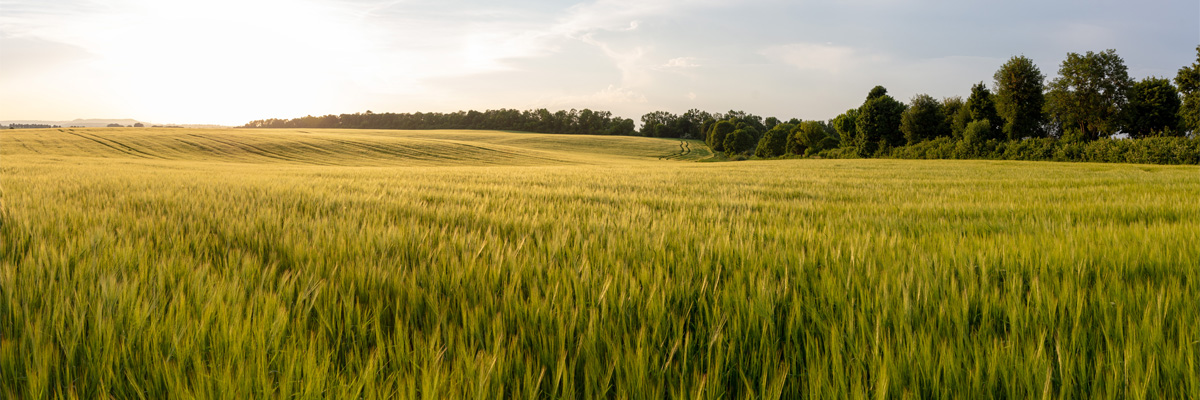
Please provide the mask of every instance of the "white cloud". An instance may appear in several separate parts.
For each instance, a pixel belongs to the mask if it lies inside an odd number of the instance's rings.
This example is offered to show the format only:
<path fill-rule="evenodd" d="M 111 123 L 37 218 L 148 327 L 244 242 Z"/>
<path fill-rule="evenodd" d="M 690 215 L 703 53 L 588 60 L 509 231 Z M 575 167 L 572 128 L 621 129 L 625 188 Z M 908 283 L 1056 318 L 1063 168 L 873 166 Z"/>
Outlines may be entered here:
<path fill-rule="evenodd" d="M 666 64 L 657 64 L 645 61 L 656 50 L 652 41 L 635 33 L 642 25 L 641 20 L 676 14 L 683 10 L 728 5 L 728 1 L 712 0 L 598 0 L 591 3 L 583 3 L 571 7 L 566 15 L 549 31 L 554 34 L 578 40 L 596 47 L 612 60 L 613 65 L 622 72 L 622 87 L 644 87 L 654 84 L 652 71 L 657 70 L 679 70 L 698 66 L 693 57 L 680 57 L 669 60 Z"/>
<path fill-rule="evenodd" d="M 684 69 L 695 68 L 700 66 L 697 62 L 696 58 L 692 57 L 679 57 L 668 60 L 661 68 L 668 69 Z"/>
<path fill-rule="evenodd" d="M 622 85 L 627 86 L 631 86 L 644 85 L 650 83 L 650 79 L 647 66 L 642 61 L 643 57 L 647 54 L 648 49 L 640 46 L 635 46 L 625 49 L 619 49 L 607 42 L 595 39 L 591 33 L 583 35 L 580 39 L 582 42 L 596 46 L 600 50 L 611 59 L 617 69 L 621 71 L 622 75 Z"/>

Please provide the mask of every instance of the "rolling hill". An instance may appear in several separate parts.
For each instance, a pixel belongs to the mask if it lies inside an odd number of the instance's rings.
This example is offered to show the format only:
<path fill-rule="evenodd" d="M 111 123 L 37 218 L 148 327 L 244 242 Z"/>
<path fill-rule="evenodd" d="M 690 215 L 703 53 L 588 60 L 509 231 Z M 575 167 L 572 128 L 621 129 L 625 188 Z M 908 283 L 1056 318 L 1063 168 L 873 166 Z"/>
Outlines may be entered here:
<path fill-rule="evenodd" d="M 596 398 L 1151 398 L 1200 398 L 1200 268 L 1200 183 L 1197 167 L 972 160 L 804 159 L 710 163 L 671 161 L 708 157 L 701 144 L 680 158 L 677 140 L 471 131 L 160 129 L 0 130 L 0 398 Z"/>
<path fill-rule="evenodd" d="M 679 140 L 617 136 L 563 135 L 484 131 L 437 130 L 432 131 L 366 130 L 258 130 L 224 129 L 122 128 L 64 128 L 5 131 L 0 137 L 0 150 L 4 156 L 38 155 L 43 156 L 254 163 L 276 163 L 310 165 L 373 166 L 487 165 L 547 165 L 604 163 L 616 160 L 699 159 L 712 154 L 701 143 L 693 142 L 683 149 Z"/>

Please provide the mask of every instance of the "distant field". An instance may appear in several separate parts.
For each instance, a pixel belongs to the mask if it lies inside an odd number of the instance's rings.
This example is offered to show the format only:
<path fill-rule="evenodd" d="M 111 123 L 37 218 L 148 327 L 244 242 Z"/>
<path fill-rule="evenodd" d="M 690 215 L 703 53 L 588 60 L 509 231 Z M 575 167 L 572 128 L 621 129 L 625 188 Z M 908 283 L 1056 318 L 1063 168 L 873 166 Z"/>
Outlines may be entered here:
<path fill-rule="evenodd" d="M 648 138 L 563 135 L 455 130 L 411 131 L 367 130 L 335 130 L 143 129 L 64 129 L 4 131 L 4 156 L 37 156 L 41 159 L 68 156 L 139 160 L 191 161 L 319 166 L 435 166 L 530 165 L 584 164 L 614 161 L 608 159 L 657 159 L 661 157 L 696 159 L 710 156 L 708 149 L 698 142 L 689 143 L 690 153 L 681 156 L 680 141 Z"/>
<path fill-rule="evenodd" d="M 274 398 L 1200 398 L 1200 167 L 974 161 L 799 160 L 696 163 L 711 154 L 697 142 L 682 156 L 678 140 L 469 131 L 116 129 L 0 130 L 0 398 Z"/>

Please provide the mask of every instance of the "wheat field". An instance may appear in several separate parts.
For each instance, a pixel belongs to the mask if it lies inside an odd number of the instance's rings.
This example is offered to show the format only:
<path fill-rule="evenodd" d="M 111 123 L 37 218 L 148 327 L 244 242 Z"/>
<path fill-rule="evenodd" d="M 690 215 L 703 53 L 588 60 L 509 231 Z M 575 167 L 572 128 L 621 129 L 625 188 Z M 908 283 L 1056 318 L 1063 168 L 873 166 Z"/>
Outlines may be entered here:
<path fill-rule="evenodd" d="M 0 130 L 0 398 L 518 398 L 709 399 L 722 398 L 1200 398 L 1200 167 L 976 161 L 827 160 L 700 162 L 711 155 L 703 145 L 662 139 L 473 131 L 110 129 Z"/>

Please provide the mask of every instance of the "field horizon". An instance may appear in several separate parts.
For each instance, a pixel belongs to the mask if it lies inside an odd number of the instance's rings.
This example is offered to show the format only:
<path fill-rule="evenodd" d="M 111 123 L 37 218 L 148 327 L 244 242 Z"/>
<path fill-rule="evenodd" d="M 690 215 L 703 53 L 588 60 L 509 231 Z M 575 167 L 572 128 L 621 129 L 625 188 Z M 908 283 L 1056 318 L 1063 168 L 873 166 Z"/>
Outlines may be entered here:
<path fill-rule="evenodd" d="M 320 398 L 1200 398 L 1200 166 L 966 160 L 801 159 L 712 163 L 703 142 L 623 136 L 562 135 L 470 130 L 410 131 L 394 130 L 78 128 L 0 131 L 0 394 L 9 398 L 189 397 Z"/>

